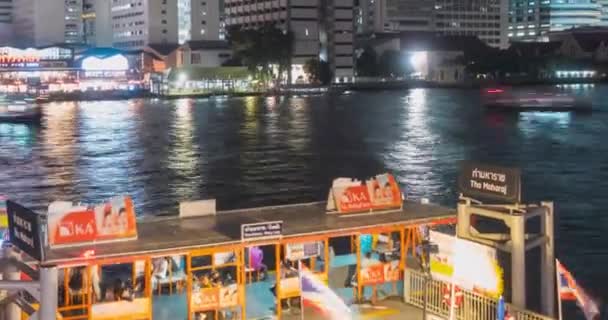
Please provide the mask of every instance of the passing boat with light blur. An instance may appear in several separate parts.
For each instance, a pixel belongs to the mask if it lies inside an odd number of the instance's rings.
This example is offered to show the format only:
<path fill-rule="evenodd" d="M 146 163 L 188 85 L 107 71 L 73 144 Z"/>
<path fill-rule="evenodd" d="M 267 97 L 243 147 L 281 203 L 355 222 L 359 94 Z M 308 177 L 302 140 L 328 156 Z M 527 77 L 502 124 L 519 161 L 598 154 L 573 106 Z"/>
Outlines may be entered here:
<path fill-rule="evenodd" d="M 40 122 L 42 115 L 42 109 L 39 103 L 43 101 L 40 97 L 22 96 L 0 96 L 0 122 Z"/>
<path fill-rule="evenodd" d="M 483 90 L 482 95 L 482 100 L 483 106 L 491 110 L 512 111 L 516 112 L 521 111 L 575 111 L 588 112 L 592 110 L 591 100 L 570 92 L 560 91 L 555 89 L 539 88 L 512 88 L 496 87 Z"/>

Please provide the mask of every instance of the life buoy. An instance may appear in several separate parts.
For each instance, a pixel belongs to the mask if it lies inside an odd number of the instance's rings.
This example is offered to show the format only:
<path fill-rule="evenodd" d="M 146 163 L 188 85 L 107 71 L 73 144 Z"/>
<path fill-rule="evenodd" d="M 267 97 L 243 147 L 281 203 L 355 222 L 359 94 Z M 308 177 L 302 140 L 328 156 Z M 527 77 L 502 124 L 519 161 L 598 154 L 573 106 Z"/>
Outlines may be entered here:
<path fill-rule="evenodd" d="M 443 300 L 443 304 L 447 305 L 449 308 L 451 301 L 451 284 L 445 284 L 442 289 L 443 297 L 442 302 Z M 463 299 L 464 299 L 464 295 L 461 289 L 457 286 L 455 286 L 454 291 L 455 295 L 454 304 L 455 308 L 457 308 L 462 305 Z"/>

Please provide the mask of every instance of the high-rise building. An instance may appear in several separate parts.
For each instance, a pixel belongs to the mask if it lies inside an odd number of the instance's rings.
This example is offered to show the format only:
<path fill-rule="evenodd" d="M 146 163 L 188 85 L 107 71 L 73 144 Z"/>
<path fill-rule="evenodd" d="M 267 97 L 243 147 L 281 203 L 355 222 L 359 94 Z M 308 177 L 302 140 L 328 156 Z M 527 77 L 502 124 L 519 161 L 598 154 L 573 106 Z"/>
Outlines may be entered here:
<path fill-rule="evenodd" d="M 15 34 L 15 40 L 20 45 L 37 46 L 41 46 L 59 43 L 81 43 L 83 38 L 82 29 L 82 0 L 15 0 L 13 3 L 13 22 Z"/>
<path fill-rule="evenodd" d="M 111 8 L 111 22 L 113 33 L 113 46 L 117 48 L 126 49 L 139 49 L 151 43 L 178 43 L 178 5 L 176 1 L 162 0 L 113 0 Z"/>
<path fill-rule="evenodd" d="M 373 16 L 375 20 L 375 32 L 384 31 L 416 31 L 435 32 L 439 34 L 448 35 L 476 36 L 490 46 L 506 48 L 508 44 L 508 39 L 506 31 L 508 8 L 506 0 L 436 0 L 432 1 L 418 0 L 359 0 L 369 5 L 373 3 L 375 9 Z"/>
<path fill-rule="evenodd" d="M 187 41 L 208 40 L 225 40 L 224 10 L 224 0 L 209 0 L 205 1 L 189 0 L 178 0 L 179 43 L 182 44 Z"/>
<path fill-rule="evenodd" d="M 83 22 L 83 42 L 88 45 L 98 47 L 111 47 L 113 42 L 113 33 L 111 21 L 111 0 L 84 0 L 82 18 Z"/>
<path fill-rule="evenodd" d="M 0 46 L 8 44 L 12 42 L 13 36 L 12 14 L 13 8 L 12 0 L 0 0 Z"/>
<path fill-rule="evenodd" d="M 559 31 L 577 27 L 600 25 L 602 21 L 602 5 L 596 0 L 509 0 L 508 25 L 508 36 L 511 41 L 526 41 L 547 40 L 547 33 L 553 31 Z"/>
<path fill-rule="evenodd" d="M 353 7 L 353 0 L 298 0 L 282 1 L 262 0 L 252 3 L 246 0 L 225 0 L 225 21 L 227 26 L 240 26 L 246 28 L 255 28 L 269 24 L 273 24 L 278 27 L 293 34 L 294 40 L 292 55 L 292 80 L 297 79 L 303 72 L 303 65 L 310 59 L 321 59 L 329 63 L 335 76 L 342 79 L 353 76 Z"/>
<path fill-rule="evenodd" d="M 475 36 L 487 44 L 491 46 L 504 48 L 508 47 L 508 39 L 505 29 L 507 22 L 507 3 L 503 0 L 436 0 L 434 5 L 433 26 L 433 30 L 443 35 L 452 35 Z"/>
<path fill-rule="evenodd" d="M 380 32 L 383 32 L 385 28 L 386 14 L 386 4 L 387 0 L 357 0 L 355 3 L 355 34 L 368 34 Z"/>

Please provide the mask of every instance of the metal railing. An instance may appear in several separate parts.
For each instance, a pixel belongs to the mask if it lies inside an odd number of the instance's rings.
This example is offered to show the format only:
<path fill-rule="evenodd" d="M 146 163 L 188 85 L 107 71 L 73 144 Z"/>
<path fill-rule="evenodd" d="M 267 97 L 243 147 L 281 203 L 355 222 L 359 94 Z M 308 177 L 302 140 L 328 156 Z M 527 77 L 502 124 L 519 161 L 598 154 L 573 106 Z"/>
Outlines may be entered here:
<path fill-rule="evenodd" d="M 425 303 L 425 282 L 428 282 L 426 308 L 428 312 L 447 318 L 449 315 L 449 306 L 444 299 L 444 288 L 448 283 L 436 280 L 426 280 L 424 274 L 415 270 L 409 269 L 405 271 L 404 293 L 405 302 L 418 307 L 423 308 Z M 497 311 L 497 300 L 466 290 L 462 290 L 462 299 L 456 311 L 457 320 L 495 320 Z M 507 304 L 507 308 L 516 320 L 554 320 L 554 318 L 535 313 L 531 311 L 519 309 L 511 305 Z"/>

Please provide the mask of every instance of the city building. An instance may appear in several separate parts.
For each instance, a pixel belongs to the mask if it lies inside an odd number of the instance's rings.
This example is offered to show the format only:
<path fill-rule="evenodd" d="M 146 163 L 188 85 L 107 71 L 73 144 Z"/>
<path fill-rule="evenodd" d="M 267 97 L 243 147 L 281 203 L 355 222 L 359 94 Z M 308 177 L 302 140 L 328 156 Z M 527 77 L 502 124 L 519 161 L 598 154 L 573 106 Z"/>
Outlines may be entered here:
<path fill-rule="evenodd" d="M 82 0 L 14 0 L 13 5 L 13 13 L 12 17 L 14 33 L 14 39 L 17 44 L 23 46 L 43 46 L 61 43 L 81 43 L 83 38 L 82 13 L 83 5 Z"/>
<path fill-rule="evenodd" d="M 5 45 L 11 43 L 13 38 L 13 32 L 12 15 L 13 7 L 12 0 L 0 0 L 0 45 Z"/>
<path fill-rule="evenodd" d="M 113 46 L 117 48 L 126 49 L 141 49 L 151 43 L 178 43 L 178 5 L 176 1 L 160 0 L 113 0 L 111 8 L 111 22 L 113 33 Z"/>
<path fill-rule="evenodd" d="M 211 67 L 220 67 L 225 62 L 229 60 L 232 56 L 232 51 L 229 44 L 225 41 L 217 40 L 201 40 L 197 41 L 189 41 L 182 45 L 178 50 L 176 67 L 188 66 Z"/>
<path fill-rule="evenodd" d="M 267 24 L 272 24 L 292 33 L 294 37 L 294 45 L 292 55 L 292 69 L 291 76 L 292 82 L 304 75 L 303 66 L 309 59 L 320 59 L 329 63 L 335 77 L 343 81 L 353 77 L 353 42 L 354 20 L 353 13 L 354 5 L 352 0 L 307 0 L 275 1 L 258 1 L 254 3 L 243 0 L 225 0 L 225 21 L 227 26 L 239 26 L 245 28 L 255 28 Z"/>
<path fill-rule="evenodd" d="M 83 42 L 89 46 L 100 47 L 110 47 L 113 43 L 113 31 L 111 21 L 111 0 L 84 0 L 83 7 L 82 21 L 83 25 Z"/>
<path fill-rule="evenodd" d="M 608 20 L 608 16 L 602 18 L 603 6 L 598 0 L 512 0 L 509 2 L 508 25 L 508 36 L 511 41 L 548 41 L 547 33 L 557 31 L 565 30 L 578 27 L 601 25 L 603 18 Z"/>
<path fill-rule="evenodd" d="M 504 48 L 508 47 L 508 39 L 506 30 L 508 13 L 508 5 L 506 1 L 496 0 L 478 0 L 474 1 L 460 0 L 437 0 L 433 1 L 415 0 L 360 0 L 359 9 L 362 13 L 357 22 L 358 30 L 369 30 L 372 24 L 374 32 L 434 32 L 445 35 L 476 36 L 490 46 Z"/>
<path fill-rule="evenodd" d="M 178 0 L 178 23 L 179 45 L 188 41 L 211 40 L 225 40 L 224 5 L 223 0 L 209 0 L 205 1 L 187 0 Z"/>
<path fill-rule="evenodd" d="M 496 0 L 478 0 L 474 1 L 456 0 L 436 0 L 434 7 L 433 31 L 446 35 L 475 36 L 487 44 L 494 47 L 504 48 L 508 48 L 508 39 L 505 27 L 508 21 L 507 19 L 508 7 L 506 1 Z"/>
<path fill-rule="evenodd" d="M 355 33 L 358 34 L 368 35 L 373 33 L 385 31 L 385 25 L 387 8 L 386 7 L 387 0 L 356 0 L 355 7 Z M 387 29 L 390 26 L 386 25 Z"/>

